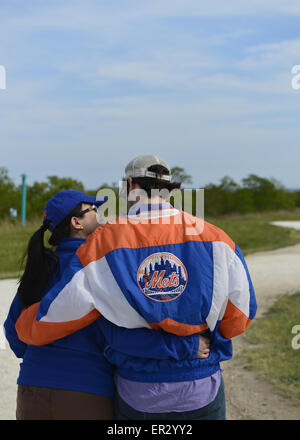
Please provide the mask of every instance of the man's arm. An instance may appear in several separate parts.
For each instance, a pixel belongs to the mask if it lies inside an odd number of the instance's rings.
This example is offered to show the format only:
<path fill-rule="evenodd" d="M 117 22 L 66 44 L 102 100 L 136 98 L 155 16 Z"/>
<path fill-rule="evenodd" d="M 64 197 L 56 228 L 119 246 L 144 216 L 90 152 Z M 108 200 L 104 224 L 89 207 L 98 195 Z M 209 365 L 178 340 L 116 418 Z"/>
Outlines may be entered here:
<path fill-rule="evenodd" d="M 43 297 L 40 303 L 36 303 L 29 307 L 24 309 L 16 323 L 16 330 L 20 339 L 28 344 L 37 345 L 44 345 L 66 336 L 92 323 L 102 314 L 116 324 L 128 328 L 151 328 L 146 321 L 127 301 L 113 277 L 106 261 L 93 261 L 84 268 L 78 256 L 74 255 L 71 260 L 70 264 L 63 274 L 61 280 L 50 289 Z M 91 244 L 86 242 L 81 246 L 89 254 Z"/>
<path fill-rule="evenodd" d="M 212 331 L 219 323 L 219 330 L 222 336 L 229 339 L 246 331 L 256 313 L 257 307 L 254 289 L 245 260 L 239 247 L 235 245 L 235 251 L 221 250 L 216 248 L 215 257 L 215 267 L 219 268 L 215 270 L 214 291 L 211 309 L 207 319 L 208 326 Z M 227 258 L 223 256 L 227 253 Z M 228 259 L 228 251 L 230 255 Z"/>
<path fill-rule="evenodd" d="M 101 314 L 95 309 L 78 319 L 64 322 L 46 322 L 38 320 L 37 319 L 40 303 L 36 303 L 25 309 L 24 309 L 17 321 L 15 326 L 19 339 L 27 344 L 40 346 L 49 344 L 58 339 L 60 339 L 73 333 L 78 330 L 87 326 L 94 322 Z"/>

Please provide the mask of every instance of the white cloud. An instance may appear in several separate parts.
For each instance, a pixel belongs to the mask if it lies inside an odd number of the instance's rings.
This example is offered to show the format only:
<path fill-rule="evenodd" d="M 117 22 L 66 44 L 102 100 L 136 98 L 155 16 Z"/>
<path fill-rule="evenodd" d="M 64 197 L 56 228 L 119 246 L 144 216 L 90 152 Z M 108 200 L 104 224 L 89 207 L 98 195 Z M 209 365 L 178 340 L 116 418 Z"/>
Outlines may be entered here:
<path fill-rule="evenodd" d="M 276 72 L 281 71 L 290 71 L 293 65 L 300 61 L 300 39 L 294 40 L 287 40 L 279 42 L 266 44 L 260 44 L 246 48 L 246 57 L 236 65 L 240 68 L 248 70 L 248 69 L 255 70 L 268 69 L 268 70 L 272 69 Z"/>

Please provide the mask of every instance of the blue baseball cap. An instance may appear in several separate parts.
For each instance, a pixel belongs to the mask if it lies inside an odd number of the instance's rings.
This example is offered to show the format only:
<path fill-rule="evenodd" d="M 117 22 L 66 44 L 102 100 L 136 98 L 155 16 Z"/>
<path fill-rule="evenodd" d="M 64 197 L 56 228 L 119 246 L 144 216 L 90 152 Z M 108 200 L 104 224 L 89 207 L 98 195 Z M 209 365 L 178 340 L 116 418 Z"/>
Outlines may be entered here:
<path fill-rule="evenodd" d="M 93 204 L 99 206 L 103 204 L 107 199 L 107 198 L 98 199 L 95 197 L 87 195 L 79 191 L 73 190 L 65 190 L 58 193 L 51 198 L 47 203 L 44 209 L 43 216 L 43 223 L 48 219 L 51 223 L 48 230 L 53 231 L 56 226 L 80 203 L 84 203 Z"/>

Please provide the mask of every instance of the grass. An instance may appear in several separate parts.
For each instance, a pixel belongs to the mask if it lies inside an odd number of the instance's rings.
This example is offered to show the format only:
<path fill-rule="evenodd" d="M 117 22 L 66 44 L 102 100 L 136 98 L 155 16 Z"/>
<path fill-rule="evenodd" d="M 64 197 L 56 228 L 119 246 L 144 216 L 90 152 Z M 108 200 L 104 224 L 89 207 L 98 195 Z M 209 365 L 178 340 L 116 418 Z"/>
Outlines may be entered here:
<path fill-rule="evenodd" d="M 224 230 L 240 247 L 244 255 L 255 252 L 274 249 L 300 243 L 300 231 L 275 226 L 268 224 L 272 221 L 281 220 L 300 220 L 300 209 L 290 212 L 287 211 L 257 214 L 237 215 L 233 215 L 216 218 L 206 218 L 207 221 L 214 224 Z M 5 221 L 0 222 L 1 247 L 0 250 L 0 279 L 18 277 L 20 273 L 20 263 L 29 239 L 34 231 L 38 229 L 41 223 L 40 220 L 27 222 L 26 227 Z"/>
<path fill-rule="evenodd" d="M 300 220 L 300 209 L 291 212 L 285 211 L 266 213 L 259 213 L 243 215 L 230 215 L 217 218 L 206 218 L 207 221 L 217 226 L 226 232 L 238 245 L 241 249 L 244 255 L 256 252 L 272 250 L 300 243 L 300 230 L 290 229 L 272 225 L 269 222 L 283 220 Z"/>
<path fill-rule="evenodd" d="M 7 221 L 8 222 L 1 222 L 0 227 L 1 242 L 0 253 L 0 279 L 19 277 L 20 271 L 20 266 L 22 258 L 27 246 L 27 244 L 31 236 L 40 226 L 40 222 L 37 221 L 28 223 L 25 227 L 13 224 Z"/>
<path fill-rule="evenodd" d="M 292 339 L 297 335 L 292 333 L 292 328 L 296 325 L 300 325 L 300 292 L 293 295 L 282 295 L 263 317 L 255 319 L 244 336 L 249 346 L 241 352 L 241 356 L 247 359 L 247 368 L 251 370 L 256 370 L 261 378 L 272 383 L 279 392 L 286 397 L 291 399 L 296 405 L 300 406 L 300 366 L 299 361 L 300 349 L 294 349 L 292 345 Z"/>

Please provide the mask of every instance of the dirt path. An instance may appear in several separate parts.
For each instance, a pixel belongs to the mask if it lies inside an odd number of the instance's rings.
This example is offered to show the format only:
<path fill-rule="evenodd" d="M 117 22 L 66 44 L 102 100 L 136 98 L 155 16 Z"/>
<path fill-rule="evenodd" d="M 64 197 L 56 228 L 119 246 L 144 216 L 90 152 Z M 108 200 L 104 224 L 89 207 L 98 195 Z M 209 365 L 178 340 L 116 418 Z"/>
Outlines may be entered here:
<path fill-rule="evenodd" d="M 11 302 L 16 292 L 17 288 L 16 280 L 0 280 L 0 420 L 15 420 L 16 398 L 17 387 L 16 382 L 19 371 L 19 364 L 21 360 L 17 359 L 14 354 L 9 348 L 7 341 L 5 340 L 2 326 L 7 316 Z"/>
<path fill-rule="evenodd" d="M 242 335 L 233 340 L 234 354 L 233 360 L 223 363 L 227 402 L 227 420 L 254 419 L 266 420 L 293 419 L 300 419 L 300 409 L 292 405 L 289 400 L 283 398 L 275 392 L 272 386 L 256 378 L 255 373 L 245 370 L 243 362 L 235 356 L 241 349 L 245 343 Z M 300 289 L 300 244 L 274 251 L 249 255 L 246 259 L 255 289 L 258 303 L 258 311 L 257 316 L 261 316 L 276 299 L 278 295 L 286 292 L 293 293 Z M 15 419 L 16 383 L 20 361 L 13 355 L 5 341 L 0 326 L 0 363 L 1 367 L 0 386 L 0 419 Z M 16 280 L 2 280 L 0 284 L 0 323 L 2 327 L 12 299 L 16 290 Z"/>
<path fill-rule="evenodd" d="M 245 370 L 243 361 L 235 357 L 246 344 L 243 335 L 233 339 L 234 356 L 231 360 L 222 364 L 224 371 L 223 375 L 226 389 L 227 407 L 227 418 L 233 420 L 244 420 L 248 419 L 263 420 L 290 420 L 300 419 L 300 408 L 292 405 L 290 401 L 280 396 L 270 384 L 258 379 L 255 372 Z M 255 289 L 258 306 L 257 317 L 262 316 L 273 303 L 280 294 L 288 293 L 292 294 L 300 290 L 300 244 L 272 251 L 253 254 L 246 258 L 247 263 Z"/>

